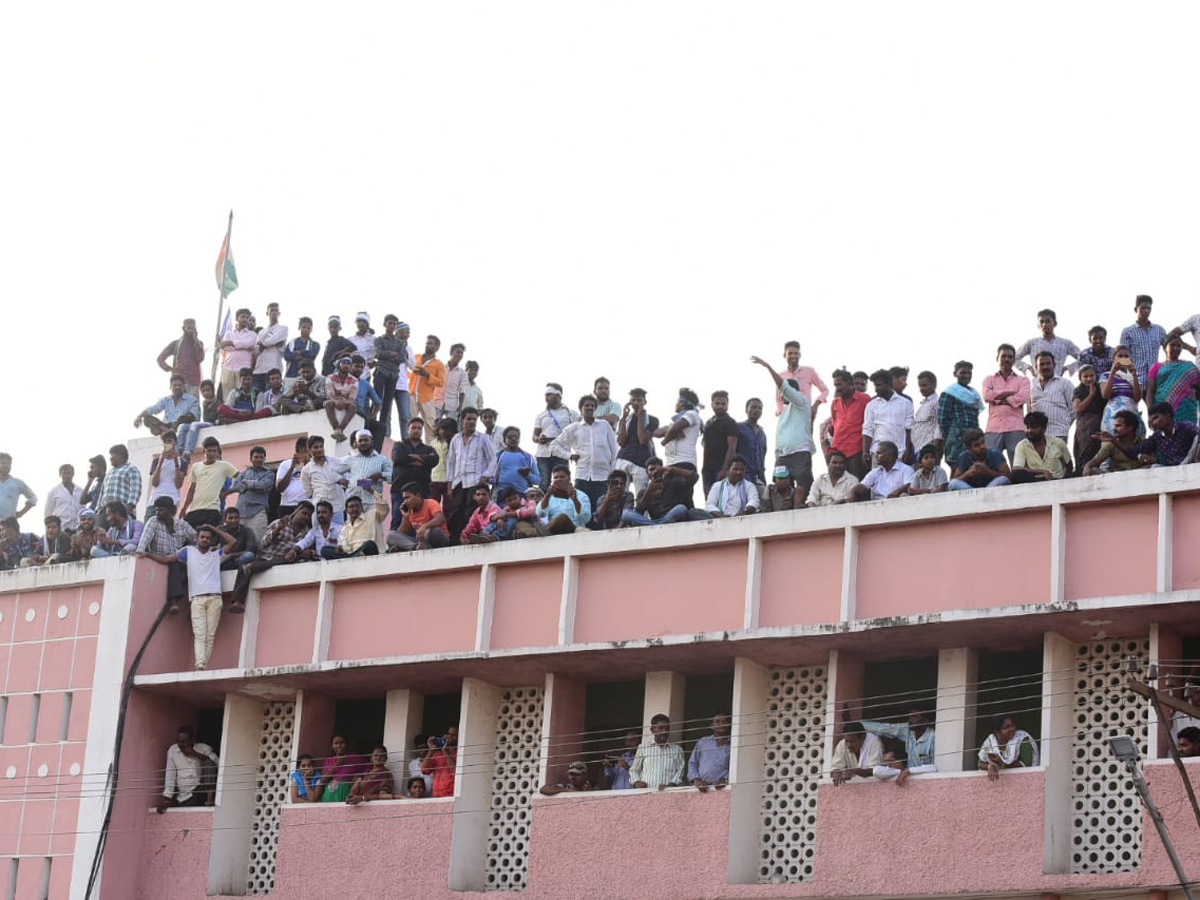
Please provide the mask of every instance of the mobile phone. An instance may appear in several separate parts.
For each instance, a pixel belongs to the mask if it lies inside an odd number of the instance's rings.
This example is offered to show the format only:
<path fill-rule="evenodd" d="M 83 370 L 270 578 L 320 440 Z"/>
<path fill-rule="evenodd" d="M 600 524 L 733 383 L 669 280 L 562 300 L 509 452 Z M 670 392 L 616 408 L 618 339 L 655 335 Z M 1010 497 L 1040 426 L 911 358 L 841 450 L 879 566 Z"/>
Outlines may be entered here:
<path fill-rule="evenodd" d="M 446 742 L 445 737 L 435 737 L 433 740 L 433 745 L 438 748 L 444 748 Z"/>

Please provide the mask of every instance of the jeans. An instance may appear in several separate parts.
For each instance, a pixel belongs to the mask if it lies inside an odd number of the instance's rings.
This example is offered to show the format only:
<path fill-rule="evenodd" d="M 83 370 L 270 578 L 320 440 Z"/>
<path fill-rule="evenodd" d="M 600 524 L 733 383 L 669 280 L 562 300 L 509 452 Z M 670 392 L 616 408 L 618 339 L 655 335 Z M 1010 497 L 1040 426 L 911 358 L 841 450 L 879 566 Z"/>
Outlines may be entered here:
<path fill-rule="evenodd" d="M 544 494 L 548 490 L 551 480 L 553 467 L 560 465 L 568 465 L 568 459 L 551 456 L 549 457 L 537 457 L 537 461 L 539 473 L 539 484 Z"/>
<path fill-rule="evenodd" d="M 408 432 L 408 426 L 411 418 L 410 395 L 408 391 L 396 389 L 394 393 L 394 399 L 400 425 L 400 430 L 398 434 L 400 440 L 406 439 Z M 384 418 L 381 414 L 381 419 Z"/>
<path fill-rule="evenodd" d="M 949 483 L 949 490 L 954 491 L 974 489 L 976 487 L 961 479 L 951 479 Z M 1009 485 L 1012 481 L 1006 476 L 1001 475 L 991 480 L 985 487 L 989 488 L 993 487 Z"/>
<path fill-rule="evenodd" d="M 397 531 L 391 531 L 387 536 L 386 541 L 389 547 L 394 547 L 404 551 L 416 550 L 419 546 L 415 535 Z M 449 536 L 440 528 L 433 528 L 428 531 L 426 542 L 429 549 L 444 547 L 449 544 Z"/>
<path fill-rule="evenodd" d="M 621 518 L 622 523 L 632 526 L 643 526 L 669 524 L 687 519 L 690 511 L 684 504 L 677 504 L 664 515 L 658 519 L 654 519 L 633 509 L 628 509 L 623 512 Z"/>
<path fill-rule="evenodd" d="M 235 556 L 230 556 L 223 559 L 220 565 L 221 571 L 227 571 L 237 569 L 253 560 L 255 556 L 254 552 L 247 551 Z"/>
<path fill-rule="evenodd" d="M 384 374 L 376 369 L 373 378 L 373 386 L 381 401 L 378 419 L 383 429 L 383 434 L 388 435 L 390 431 L 391 410 L 395 393 L 396 377 Z"/>
<path fill-rule="evenodd" d="M 608 489 L 607 481 L 593 481 L 580 479 L 576 479 L 575 486 L 577 491 L 586 495 L 590 502 L 591 511 L 594 517 Z"/>

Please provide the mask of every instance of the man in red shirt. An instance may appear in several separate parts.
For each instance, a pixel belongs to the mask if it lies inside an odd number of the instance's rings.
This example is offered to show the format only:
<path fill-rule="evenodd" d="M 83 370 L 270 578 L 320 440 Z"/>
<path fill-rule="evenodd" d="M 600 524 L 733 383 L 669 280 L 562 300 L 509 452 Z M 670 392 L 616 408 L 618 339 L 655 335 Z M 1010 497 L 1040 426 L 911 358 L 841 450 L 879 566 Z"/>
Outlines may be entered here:
<path fill-rule="evenodd" d="M 450 726 L 443 737 L 430 737 L 428 744 L 430 751 L 422 761 L 421 766 L 423 774 L 432 776 L 432 796 L 436 798 L 454 796 L 458 730 L 457 726 Z"/>
<path fill-rule="evenodd" d="M 834 429 L 832 447 L 844 453 L 846 458 L 846 469 L 857 478 L 862 479 L 867 471 L 862 452 L 862 431 L 866 408 L 871 398 L 865 393 L 856 390 L 853 376 L 846 370 L 840 369 L 832 373 L 835 397 L 831 406 L 831 417 Z"/>

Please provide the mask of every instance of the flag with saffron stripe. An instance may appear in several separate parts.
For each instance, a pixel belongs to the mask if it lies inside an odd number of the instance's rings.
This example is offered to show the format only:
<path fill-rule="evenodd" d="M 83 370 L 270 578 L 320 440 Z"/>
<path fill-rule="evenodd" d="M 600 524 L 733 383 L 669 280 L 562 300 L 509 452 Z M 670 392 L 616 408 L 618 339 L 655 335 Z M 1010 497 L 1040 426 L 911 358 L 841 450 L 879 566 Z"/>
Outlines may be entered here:
<path fill-rule="evenodd" d="M 221 246 L 215 267 L 215 273 L 216 283 L 223 297 L 228 295 L 238 287 L 237 275 L 230 243 L 232 223 L 232 213 L 231 211 L 228 229 Z"/>

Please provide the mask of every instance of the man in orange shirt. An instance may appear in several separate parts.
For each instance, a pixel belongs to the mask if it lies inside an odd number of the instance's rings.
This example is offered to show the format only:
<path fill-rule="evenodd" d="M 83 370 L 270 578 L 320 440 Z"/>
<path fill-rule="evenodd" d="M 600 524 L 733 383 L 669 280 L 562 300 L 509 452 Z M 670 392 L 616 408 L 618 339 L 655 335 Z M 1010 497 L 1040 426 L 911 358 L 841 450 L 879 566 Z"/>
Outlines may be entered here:
<path fill-rule="evenodd" d="M 440 339 L 434 335 L 428 335 L 424 353 L 416 356 L 416 365 L 410 374 L 410 395 L 415 398 L 417 405 L 417 415 L 425 421 L 426 433 L 433 435 L 437 418 L 435 396 L 437 388 L 444 387 L 446 380 L 446 369 L 444 363 L 435 358 L 440 345 Z"/>
<path fill-rule="evenodd" d="M 424 498 L 421 485 L 411 482 L 402 487 L 403 501 L 399 508 L 403 519 L 398 523 L 393 522 L 393 529 L 387 536 L 388 552 L 417 550 L 444 547 L 450 543 L 446 523 L 446 519 L 440 503 L 434 500 Z"/>

